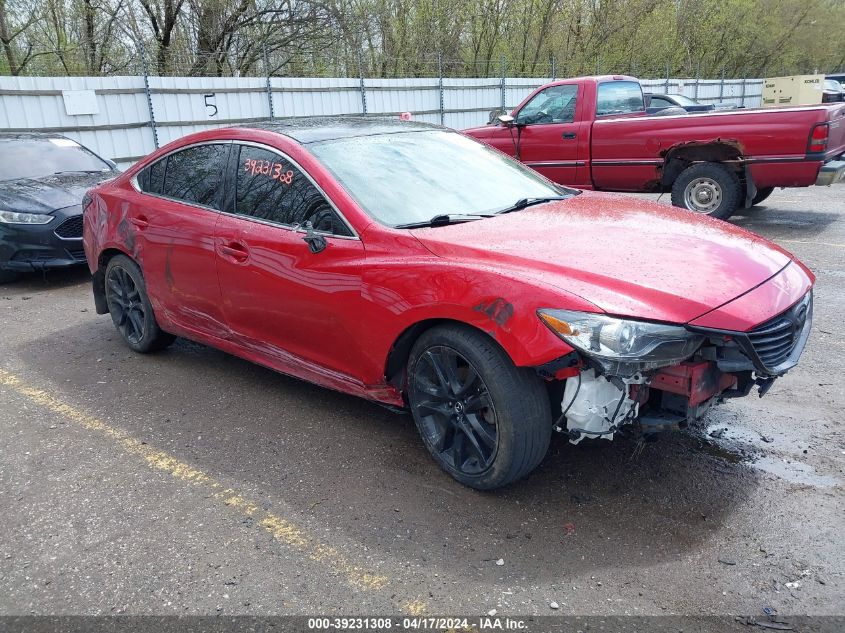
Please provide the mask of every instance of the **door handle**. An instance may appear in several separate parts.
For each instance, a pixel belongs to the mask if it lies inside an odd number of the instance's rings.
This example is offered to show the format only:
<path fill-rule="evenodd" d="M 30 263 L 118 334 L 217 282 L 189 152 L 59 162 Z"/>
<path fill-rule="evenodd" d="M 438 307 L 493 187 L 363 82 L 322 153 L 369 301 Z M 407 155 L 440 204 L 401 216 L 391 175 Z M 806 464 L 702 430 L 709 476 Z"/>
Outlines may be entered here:
<path fill-rule="evenodd" d="M 149 223 L 146 217 L 142 215 L 137 217 L 130 217 L 129 222 L 138 228 L 143 229 L 149 226 Z"/>
<path fill-rule="evenodd" d="M 563 139 L 575 139 L 576 137 L 576 133 L 574 132 L 565 132 L 561 135 Z"/>
<path fill-rule="evenodd" d="M 243 262 L 247 260 L 248 256 L 248 252 L 244 246 L 235 242 L 227 244 L 220 244 L 218 248 L 220 254 L 231 258 L 239 262 Z"/>

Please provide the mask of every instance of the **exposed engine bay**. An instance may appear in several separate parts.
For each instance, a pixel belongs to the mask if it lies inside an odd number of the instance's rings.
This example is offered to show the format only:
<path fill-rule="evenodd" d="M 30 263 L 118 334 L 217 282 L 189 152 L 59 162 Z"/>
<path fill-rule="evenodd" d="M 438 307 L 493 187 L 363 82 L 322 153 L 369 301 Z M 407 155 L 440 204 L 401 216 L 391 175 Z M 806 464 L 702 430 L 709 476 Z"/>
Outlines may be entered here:
<path fill-rule="evenodd" d="M 676 358 L 672 363 L 655 361 L 653 356 L 642 359 L 609 355 L 606 349 L 619 342 L 604 336 L 605 323 L 563 322 L 561 313 L 554 314 L 559 330 L 564 324 L 569 330 L 562 338 L 575 343 L 578 350 L 539 370 L 548 379 L 562 382 L 562 399 L 554 430 L 567 434 L 571 443 L 576 444 L 586 438 L 613 439 L 615 433 L 629 425 L 646 435 L 668 430 L 684 428 L 701 420 L 712 406 L 728 398 L 747 396 L 756 385 L 762 398 L 777 378 L 796 365 L 809 335 L 812 317 L 812 294 L 808 294 L 787 311 L 747 332 L 724 331 L 701 328 L 686 328 L 685 333 L 660 331 L 658 325 L 646 334 L 653 349 L 669 341 Z M 619 326 L 610 319 L 604 320 L 619 331 Z M 636 342 L 637 334 L 627 338 Z M 687 356 L 682 359 L 678 350 Z"/>
<path fill-rule="evenodd" d="M 662 431 L 680 429 L 701 419 L 710 407 L 721 398 L 748 394 L 737 389 L 739 381 L 737 376 L 720 372 L 713 362 L 686 362 L 680 365 L 651 372 L 648 376 L 638 373 L 630 377 L 597 375 L 595 368 L 581 369 L 576 376 L 566 380 L 561 405 L 561 415 L 555 427 L 555 431 L 567 433 L 571 443 L 576 444 L 585 438 L 600 438 L 612 440 L 615 433 L 625 425 L 638 425 L 642 433 L 648 435 Z M 743 382 L 749 389 L 755 383 L 748 380 L 751 376 L 743 376 Z"/>
<path fill-rule="evenodd" d="M 637 396 L 631 386 L 644 384 L 645 380 L 639 373 L 632 378 L 622 378 L 615 376 L 608 378 L 602 375 L 597 376 L 594 368 L 579 371 L 577 376 L 566 381 L 562 405 L 562 416 L 566 422 L 566 427 L 571 443 L 576 444 L 586 437 L 601 437 L 612 440 L 616 430 L 624 424 L 630 424 L 638 416 L 639 402 L 630 396 Z M 558 425 L 555 430 L 563 431 Z"/>

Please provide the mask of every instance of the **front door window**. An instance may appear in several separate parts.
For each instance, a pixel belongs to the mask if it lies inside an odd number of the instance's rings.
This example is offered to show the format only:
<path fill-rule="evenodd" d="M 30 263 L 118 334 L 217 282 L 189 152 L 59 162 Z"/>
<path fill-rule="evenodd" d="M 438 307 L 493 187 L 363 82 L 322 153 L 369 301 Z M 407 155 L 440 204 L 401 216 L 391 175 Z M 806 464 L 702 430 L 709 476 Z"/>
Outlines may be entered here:
<path fill-rule="evenodd" d="M 519 111 L 516 122 L 520 124 L 529 125 L 547 123 L 572 123 L 575 119 L 575 110 L 577 103 L 578 85 L 559 85 L 546 88 L 538 93 Z"/>

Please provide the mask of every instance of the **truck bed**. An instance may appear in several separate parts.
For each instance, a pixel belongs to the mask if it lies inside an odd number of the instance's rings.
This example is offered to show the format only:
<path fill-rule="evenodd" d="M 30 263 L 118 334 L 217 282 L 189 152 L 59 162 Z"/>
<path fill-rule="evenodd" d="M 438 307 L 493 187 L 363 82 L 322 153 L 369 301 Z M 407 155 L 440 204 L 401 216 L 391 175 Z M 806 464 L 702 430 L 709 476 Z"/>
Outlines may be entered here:
<path fill-rule="evenodd" d="M 658 190 L 665 157 L 669 151 L 681 146 L 718 142 L 735 148 L 742 161 L 754 172 L 759 171 L 761 179 L 756 186 L 805 186 L 814 183 L 818 168 L 815 161 L 827 160 L 845 153 L 845 104 L 800 107 L 738 110 L 703 114 L 654 117 L 624 117 L 596 120 L 593 124 L 590 149 L 593 182 L 596 187 L 636 191 L 642 191 L 644 182 L 652 183 L 651 190 Z M 827 148 L 823 157 L 818 155 L 808 156 L 808 133 L 815 125 L 831 121 Z M 755 169 L 754 165 L 768 165 L 766 170 Z M 772 165 L 782 166 L 772 169 Z"/>

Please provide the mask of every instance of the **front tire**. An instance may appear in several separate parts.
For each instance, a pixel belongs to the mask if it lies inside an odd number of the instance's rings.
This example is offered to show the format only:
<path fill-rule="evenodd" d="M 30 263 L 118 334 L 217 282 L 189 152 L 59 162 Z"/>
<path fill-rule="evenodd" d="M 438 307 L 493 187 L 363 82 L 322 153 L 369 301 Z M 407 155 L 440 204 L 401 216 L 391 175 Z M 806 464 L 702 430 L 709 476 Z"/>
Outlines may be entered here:
<path fill-rule="evenodd" d="M 11 271 L 0 269 L 0 285 L 4 284 L 11 283 L 19 279 L 20 274 L 14 271 Z"/>
<path fill-rule="evenodd" d="M 105 273 L 105 290 L 108 307 L 114 324 L 126 344 L 135 351 L 145 353 L 163 349 L 171 344 L 176 337 L 161 330 L 155 318 L 145 285 L 142 272 L 136 263 L 125 255 L 117 255 L 108 262 Z"/>
<path fill-rule="evenodd" d="M 673 183 L 671 197 L 674 206 L 688 209 L 701 214 L 725 220 L 729 218 L 739 207 L 743 198 L 743 186 L 735 172 L 718 163 L 701 163 L 692 165 L 683 171 Z"/>
<path fill-rule="evenodd" d="M 548 450 L 552 428 L 551 412 L 547 392 L 539 377 L 530 369 L 516 367 L 502 348 L 486 335 L 467 326 L 449 325 L 434 327 L 423 334 L 413 346 L 408 363 L 408 399 L 412 414 L 423 441 L 437 463 L 456 480 L 473 488 L 485 490 L 501 487 L 525 476 L 540 463 Z"/>

